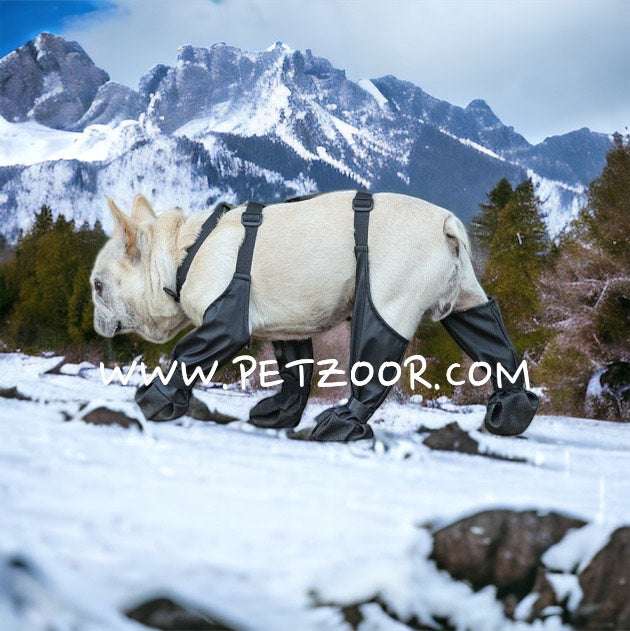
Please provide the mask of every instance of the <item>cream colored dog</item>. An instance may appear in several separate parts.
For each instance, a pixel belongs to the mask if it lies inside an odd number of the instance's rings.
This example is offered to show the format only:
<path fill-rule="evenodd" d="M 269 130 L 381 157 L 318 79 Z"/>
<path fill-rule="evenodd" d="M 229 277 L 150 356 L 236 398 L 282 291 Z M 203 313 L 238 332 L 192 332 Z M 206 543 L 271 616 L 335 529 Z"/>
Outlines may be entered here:
<path fill-rule="evenodd" d="M 156 215 L 144 196 L 136 196 L 130 217 L 123 213 L 112 200 L 108 200 L 115 224 L 114 234 L 99 253 L 92 272 L 95 331 L 106 337 L 133 331 L 153 342 L 165 342 L 190 323 L 199 326 L 206 308 L 224 291 L 233 276 L 238 248 L 245 234 L 240 219 L 244 205 L 225 214 L 193 259 L 178 305 L 162 288 L 175 288 L 176 271 L 209 213 L 197 213 L 187 217 L 178 209 Z M 253 258 L 249 320 L 252 337 L 267 340 L 304 338 L 337 325 L 351 314 L 355 279 L 355 268 L 352 201 L 355 191 L 327 193 L 302 202 L 271 204 L 264 209 Z M 410 340 L 425 312 L 435 319 L 485 303 L 488 298 L 475 277 L 470 258 L 470 247 L 464 226 L 451 212 L 417 198 L 393 193 L 376 193 L 370 219 L 369 240 L 371 288 L 374 305 L 386 322 L 401 335 Z"/>

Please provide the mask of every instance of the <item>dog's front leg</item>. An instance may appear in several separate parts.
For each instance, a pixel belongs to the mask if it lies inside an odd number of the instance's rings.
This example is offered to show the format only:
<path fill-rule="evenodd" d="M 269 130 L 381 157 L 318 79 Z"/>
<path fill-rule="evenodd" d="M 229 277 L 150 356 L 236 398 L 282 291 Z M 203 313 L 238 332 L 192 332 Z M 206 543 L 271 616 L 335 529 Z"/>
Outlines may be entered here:
<path fill-rule="evenodd" d="M 197 367 L 206 373 L 216 361 L 219 366 L 224 364 L 247 344 L 250 339 L 248 320 L 249 296 L 249 278 L 237 274 L 221 297 L 214 302 L 207 308 L 201 325 L 182 339 L 175 347 L 171 361 L 178 360 L 178 365 L 167 385 L 157 378 L 148 385 L 139 387 L 134 398 L 147 419 L 157 421 L 169 421 L 184 415 L 188 409 L 193 383 L 186 384 L 180 364 L 185 364 L 187 376 L 192 376 Z"/>

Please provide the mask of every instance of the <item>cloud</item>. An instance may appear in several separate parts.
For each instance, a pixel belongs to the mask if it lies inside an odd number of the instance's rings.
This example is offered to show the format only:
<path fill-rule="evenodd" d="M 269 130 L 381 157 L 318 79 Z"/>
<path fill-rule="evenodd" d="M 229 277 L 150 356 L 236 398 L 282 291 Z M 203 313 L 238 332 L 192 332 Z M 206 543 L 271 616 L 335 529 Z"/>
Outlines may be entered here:
<path fill-rule="evenodd" d="M 262 50 L 278 39 L 299 49 L 310 48 L 356 79 L 391 74 L 412 81 L 436 97 L 463 105 L 475 98 L 484 98 L 506 123 L 511 124 L 531 140 L 585 126 L 608 132 L 630 125 L 630 82 L 626 65 L 630 54 L 630 4 L 624 0 L 531 2 L 376 1 L 350 2 L 327 0 L 225 0 L 219 3 L 208 0 L 115 0 L 113 8 L 72 21 L 63 34 L 79 41 L 98 64 L 107 70 L 114 79 L 135 87 L 140 76 L 155 63 L 173 63 L 177 47 L 187 43 L 203 47 L 221 41 L 250 50 Z"/>

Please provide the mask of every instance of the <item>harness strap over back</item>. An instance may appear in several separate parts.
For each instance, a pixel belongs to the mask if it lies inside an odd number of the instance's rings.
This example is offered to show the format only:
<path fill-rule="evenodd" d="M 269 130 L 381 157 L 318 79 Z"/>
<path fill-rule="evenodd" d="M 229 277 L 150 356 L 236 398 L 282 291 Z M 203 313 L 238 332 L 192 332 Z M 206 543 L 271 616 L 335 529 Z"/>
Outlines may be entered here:
<path fill-rule="evenodd" d="M 249 280 L 254 251 L 255 244 L 258 228 L 262 222 L 262 211 L 265 205 L 255 202 L 248 202 L 246 209 L 242 214 L 241 218 L 241 222 L 245 229 L 245 237 L 239 249 L 237 258 L 235 276 Z"/>
<path fill-rule="evenodd" d="M 205 220 L 195 241 L 188 249 L 185 257 L 176 272 L 176 285 L 175 290 L 166 287 L 162 289 L 178 303 L 180 300 L 181 290 L 186 280 L 191 264 L 203 243 L 216 227 L 221 218 L 234 207 L 226 203 L 220 203 L 209 217 Z M 244 240 L 239 249 L 235 275 L 249 278 L 257 230 L 258 226 L 262 223 L 262 210 L 265 205 L 254 202 L 249 202 L 241 217 L 241 221 L 246 231 Z"/>
<path fill-rule="evenodd" d="M 373 208 L 374 203 L 371 193 L 364 191 L 358 191 L 353 199 L 352 205 L 354 212 L 355 254 L 357 257 L 362 252 L 367 252 L 368 246 L 368 237 L 370 212 Z"/>

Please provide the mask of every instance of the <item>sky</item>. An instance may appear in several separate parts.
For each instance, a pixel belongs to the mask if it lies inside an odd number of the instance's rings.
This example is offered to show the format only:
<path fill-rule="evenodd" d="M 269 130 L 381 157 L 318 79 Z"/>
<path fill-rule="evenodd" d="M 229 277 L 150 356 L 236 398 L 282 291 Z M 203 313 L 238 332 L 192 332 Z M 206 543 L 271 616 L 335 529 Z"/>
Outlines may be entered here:
<path fill-rule="evenodd" d="M 0 56 L 5 54 L 40 31 L 50 31 L 78 41 L 98 65 L 107 71 L 112 79 L 136 88 L 140 76 L 156 63 L 174 63 L 177 47 L 187 43 L 204 47 L 220 41 L 249 50 L 261 50 L 278 40 L 296 49 L 312 48 L 314 54 L 328 58 L 337 67 L 344 68 L 351 80 L 391 74 L 413 82 L 432 95 L 464 107 L 471 99 L 484 98 L 502 120 L 533 141 L 586 126 L 601 132 L 627 131 L 630 121 L 630 0 L 459 0 L 354 0 L 64 0 L 0 0 Z"/>

